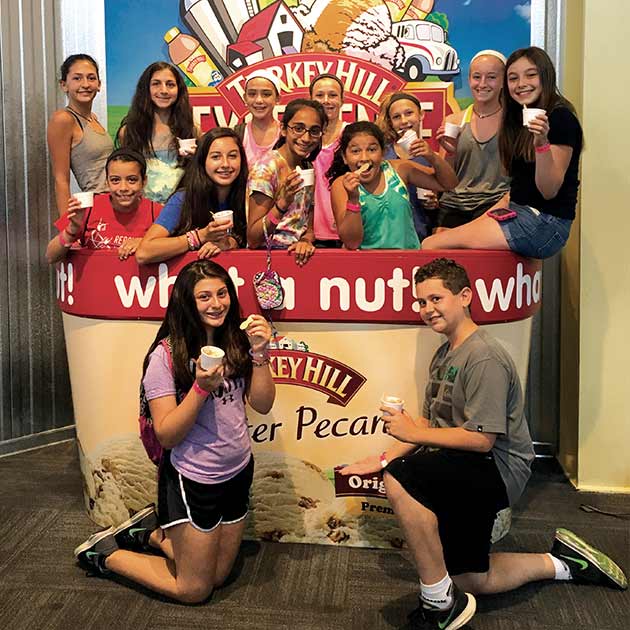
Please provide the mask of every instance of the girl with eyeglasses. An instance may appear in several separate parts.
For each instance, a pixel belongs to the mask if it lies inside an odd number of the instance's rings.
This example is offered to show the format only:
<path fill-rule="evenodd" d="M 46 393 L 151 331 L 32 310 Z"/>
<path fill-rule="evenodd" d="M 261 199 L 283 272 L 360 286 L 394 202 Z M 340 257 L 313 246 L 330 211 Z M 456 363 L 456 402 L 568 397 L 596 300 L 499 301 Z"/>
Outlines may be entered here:
<path fill-rule="evenodd" d="M 300 266 L 304 265 L 314 253 L 313 207 L 314 185 L 305 185 L 299 171 L 312 168 L 312 163 L 321 148 L 321 140 L 328 119 L 321 104 L 307 99 L 296 99 L 287 104 L 281 124 L 281 135 L 275 148 L 260 159 L 251 170 L 248 183 L 249 210 L 247 236 L 249 248 L 258 248 L 267 245 L 275 249 L 285 249 L 295 254 L 296 263 Z"/>

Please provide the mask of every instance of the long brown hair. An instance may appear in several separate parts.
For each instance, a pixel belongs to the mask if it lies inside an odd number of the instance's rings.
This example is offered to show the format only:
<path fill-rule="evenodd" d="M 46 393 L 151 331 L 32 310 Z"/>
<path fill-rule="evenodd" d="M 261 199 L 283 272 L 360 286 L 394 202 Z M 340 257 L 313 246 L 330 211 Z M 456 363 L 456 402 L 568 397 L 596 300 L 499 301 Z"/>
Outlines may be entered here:
<path fill-rule="evenodd" d="M 232 280 L 224 268 L 213 261 L 205 260 L 196 260 L 182 268 L 176 279 L 163 321 L 153 342 L 148 351 L 143 364 L 143 378 L 149 363 L 150 355 L 163 339 L 168 337 L 171 343 L 174 378 L 177 388 L 184 392 L 189 390 L 193 383 L 194 377 L 190 361 L 200 356 L 201 347 L 206 345 L 206 332 L 199 315 L 194 294 L 194 288 L 199 281 L 206 278 L 217 278 L 226 285 L 230 299 L 230 306 L 223 325 L 214 331 L 214 345 L 224 350 L 228 376 L 241 377 L 249 383 L 252 372 L 252 365 L 249 353 L 249 344 L 246 334 L 240 328 L 240 308 L 236 291 Z"/>
<path fill-rule="evenodd" d="M 511 165 L 513 158 L 520 158 L 532 162 L 535 158 L 533 136 L 522 123 L 522 106 L 510 96 L 508 84 L 509 67 L 524 56 L 535 65 L 538 71 L 542 91 L 538 100 L 533 106 L 544 109 L 549 113 L 554 109 L 561 106 L 567 108 L 575 113 L 573 105 L 559 92 L 556 82 L 556 72 L 551 60 L 545 51 L 540 48 L 534 46 L 515 50 L 508 58 L 505 71 L 503 92 L 505 101 L 503 120 L 498 139 L 501 162 L 506 173 L 510 174 Z"/>
<path fill-rule="evenodd" d="M 206 133 L 199 141 L 197 150 L 190 162 L 183 179 L 181 189 L 184 195 L 179 222 L 172 235 L 182 235 L 192 229 L 205 227 L 210 219 L 209 210 L 218 211 L 219 207 L 217 185 L 209 178 L 205 167 L 207 156 L 214 141 L 218 139 L 228 137 L 234 140 L 238 148 L 241 159 L 240 172 L 230 188 L 227 200 L 227 207 L 234 211 L 234 227 L 233 234 L 241 247 L 246 243 L 246 229 L 245 198 L 248 176 L 248 168 L 246 155 L 241 141 L 236 132 L 230 128 L 216 127 Z"/>
<path fill-rule="evenodd" d="M 152 142 L 155 106 L 151 99 L 150 90 L 151 79 L 155 73 L 164 70 L 170 70 L 174 77 L 178 91 L 177 99 L 170 109 L 169 118 L 169 127 L 172 135 L 170 149 L 177 152 L 177 138 L 191 138 L 196 135 L 188 93 L 186 85 L 177 68 L 166 62 L 154 62 L 145 69 L 139 78 L 129 111 L 122 121 L 116 135 L 116 145 L 133 149 L 148 157 L 154 157 L 155 153 Z M 120 132 L 124 126 L 124 134 L 121 138 Z"/>

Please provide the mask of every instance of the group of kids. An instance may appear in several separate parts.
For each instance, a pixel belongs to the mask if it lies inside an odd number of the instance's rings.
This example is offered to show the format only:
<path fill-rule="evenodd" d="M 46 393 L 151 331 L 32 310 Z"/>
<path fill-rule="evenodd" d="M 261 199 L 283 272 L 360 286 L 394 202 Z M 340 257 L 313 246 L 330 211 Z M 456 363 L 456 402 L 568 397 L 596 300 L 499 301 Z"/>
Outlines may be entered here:
<path fill-rule="evenodd" d="M 576 206 L 582 134 L 572 106 L 557 92 L 554 68 L 545 52 L 533 47 L 516 51 L 507 60 L 497 51 L 482 51 L 472 59 L 469 76 L 473 105 L 444 121 L 459 126 L 457 138 L 438 128 L 439 156 L 422 137 L 422 107 L 414 96 L 400 92 L 387 96 L 376 122 L 342 123 L 343 85 L 335 75 L 319 75 L 310 85 L 310 98 L 288 102 L 281 123 L 273 116 L 279 95 L 275 77 L 256 72 L 246 80 L 244 97 L 252 119 L 233 128 L 215 128 L 200 137 L 192 119 L 186 88 L 176 68 L 155 62 L 142 74 L 130 109 L 118 132 L 116 151 L 90 108 L 100 86 L 97 64 L 88 55 L 73 55 L 62 66 L 61 81 L 69 106 L 53 115 L 48 130 L 59 214 L 59 234 L 47 246 L 48 261 L 60 261 L 72 247 L 116 248 L 121 259 L 134 255 L 141 264 L 160 261 L 194 250 L 199 256 L 179 272 L 160 329 L 143 362 L 142 389 L 155 435 L 164 450 L 158 473 L 158 505 L 145 508 L 125 522 L 94 534 L 74 551 L 80 564 L 96 574 L 122 576 L 184 604 L 204 602 L 230 575 L 242 541 L 254 466 L 245 403 L 263 415 L 272 409 L 276 392 L 270 368 L 271 325 L 257 313 L 243 320 L 235 287 L 226 270 L 210 258 L 225 249 L 270 247 L 289 250 L 303 266 L 319 247 L 429 249 L 466 247 L 510 250 L 539 259 L 555 254 L 567 241 Z M 414 283 L 422 322 L 446 338 L 432 359 L 421 416 L 382 407 L 383 430 L 393 438 L 391 448 L 341 469 L 342 474 L 383 474 L 387 495 L 402 528 L 420 579 L 419 607 L 409 615 L 409 627 L 454 630 L 465 625 L 476 612 L 475 595 L 507 591 L 537 580 L 569 580 L 627 589 L 626 575 L 612 560 L 567 529 L 557 529 L 550 553 L 490 553 L 491 533 L 497 512 L 518 502 L 529 478 L 534 452 L 524 413 L 523 395 L 515 365 L 503 347 L 470 319 L 472 288 L 465 269 L 451 260 L 438 258 L 417 270 Z M 216 345 L 226 353 L 221 365 L 205 370 L 199 360 L 202 346 Z M 87 209 L 70 195 L 70 171 L 82 189 L 99 192 Z M 545 109 L 526 127 L 522 121 L 523 106 Z M 178 150 L 178 139 L 198 139 L 193 155 Z M 305 186 L 301 172 L 314 167 L 316 184 Z M 411 128 L 417 137 L 405 146 L 397 140 Z M 231 221 L 215 220 L 213 213 L 232 209 Z"/>

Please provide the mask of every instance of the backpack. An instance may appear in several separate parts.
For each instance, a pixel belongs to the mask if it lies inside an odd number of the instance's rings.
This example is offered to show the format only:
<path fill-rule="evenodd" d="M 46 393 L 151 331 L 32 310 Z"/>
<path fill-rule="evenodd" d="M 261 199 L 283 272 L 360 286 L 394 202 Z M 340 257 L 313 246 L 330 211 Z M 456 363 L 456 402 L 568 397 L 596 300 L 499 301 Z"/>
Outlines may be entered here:
<path fill-rule="evenodd" d="M 140 439 L 149 458 L 158 467 L 163 459 L 164 450 L 155 433 L 148 403 L 145 392 L 144 386 L 141 379 L 140 388 L 140 407 L 138 420 L 140 432 Z M 169 337 L 159 341 L 166 353 L 168 360 L 169 368 L 172 372 L 172 349 Z M 176 388 L 176 396 L 177 404 L 180 404 L 186 394 Z"/>

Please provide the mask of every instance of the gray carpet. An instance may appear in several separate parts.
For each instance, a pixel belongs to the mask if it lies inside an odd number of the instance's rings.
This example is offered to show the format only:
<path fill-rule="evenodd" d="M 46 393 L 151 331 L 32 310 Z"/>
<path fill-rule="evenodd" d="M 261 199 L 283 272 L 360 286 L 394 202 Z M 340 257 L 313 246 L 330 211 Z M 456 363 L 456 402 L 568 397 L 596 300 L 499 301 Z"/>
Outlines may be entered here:
<path fill-rule="evenodd" d="M 75 443 L 68 442 L 0 460 L 0 629 L 17 630 L 61 629 L 172 630 L 186 629 L 373 630 L 404 627 L 407 613 L 416 605 L 417 578 L 405 552 L 269 543 L 244 542 L 234 578 L 205 605 L 189 607 L 170 602 L 121 581 L 89 577 L 73 562 L 72 549 L 95 529 L 83 511 L 80 475 Z M 555 463 L 537 462 L 536 471 L 526 495 L 515 515 L 511 533 L 497 546 L 506 551 L 529 551 L 548 550 L 555 525 L 568 526 L 616 559 L 626 570 L 630 569 L 630 521 L 579 511 L 579 503 L 589 503 L 611 511 L 630 512 L 630 496 L 577 493 L 564 479 Z M 630 627 L 630 590 L 622 593 L 604 588 L 550 582 L 527 586 L 512 593 L 478 599 L 478 613 L 467 628 L 479 630 L 626 630 Z"/>

